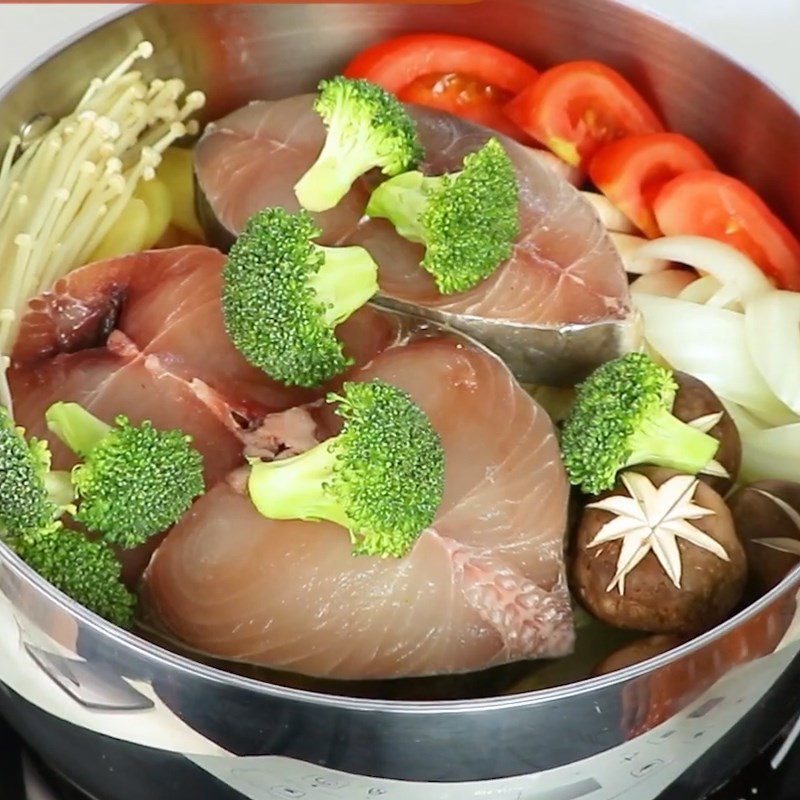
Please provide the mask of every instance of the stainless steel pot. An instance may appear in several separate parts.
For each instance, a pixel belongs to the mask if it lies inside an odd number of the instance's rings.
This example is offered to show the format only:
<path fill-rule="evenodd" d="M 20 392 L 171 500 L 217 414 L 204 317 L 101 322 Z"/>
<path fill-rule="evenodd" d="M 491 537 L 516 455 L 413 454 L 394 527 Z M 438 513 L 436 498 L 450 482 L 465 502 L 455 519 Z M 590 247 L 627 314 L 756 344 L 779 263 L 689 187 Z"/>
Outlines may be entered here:
<path fill-rule="evenodd" d="M 333 798 L 549 800 L 698 797 L 754 755 L 800 706 L 800 626 L 796 600 L 800 575 L 796 570 L 768 595 L 719 628 L 666 655 L 615 673 L 556 689 L 478 700 L 435 702 L 394 702 L 327 695 L 253 681 L 186 660 L 107 625 L 50 588 L 4 547 L 0 546 L 0 709 L 54 768 L 99 799 L 171 800 L 177 794 L 205 798 Z M 486 0 L 470 5 L 386 5 L 148 6 L 112 20 L 47 57 L 4 91 L 0 105 L 0 137 L 7 138 L 36 115 L 66 113 L 92 75 L 105 72 L 143 36 L 156 44 L 155 70 L 180 76 L 208 93 L 211 118 L 255 97 L 275 97 L 312 89 L 320 76 L 335 72 L 356 49 L 390 34 L 415 30 L 442 30 L 472 34 L 495 41 L 542 65 L 576 57 L 596 58 L 624 70 L 660 108 L 672 127 L 700 140 L 723 167 L 750 181 L 797 230 L 800 225 L 800 116 L 764 84 L 714 50 L 655 19 L 608 0 Z"/>

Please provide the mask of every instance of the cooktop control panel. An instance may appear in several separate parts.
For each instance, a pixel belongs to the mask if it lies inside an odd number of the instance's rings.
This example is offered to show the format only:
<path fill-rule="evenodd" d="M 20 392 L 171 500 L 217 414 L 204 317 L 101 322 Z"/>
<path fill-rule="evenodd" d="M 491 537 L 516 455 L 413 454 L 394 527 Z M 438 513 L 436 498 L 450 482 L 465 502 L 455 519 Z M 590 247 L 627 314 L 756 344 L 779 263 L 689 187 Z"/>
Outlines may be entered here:
<path fill-rule="evenodd" d="M 756 800 L 760 797 L 770 800 L 797 800 L 796 788 L 800 783 L 800 753 L 797 745 L 800 738 L 800 717 L 783 734 L 742 772 L 707 800 Z M 0 797 L 4 800 L 89 800 L 77 790 L 64 784 L 33 757 L 22 752 L 19 742 L 9 728 L 5 729 L 0 719 Z M 330 797 L 349 800 L 350 783 L 346 780 L 333 781 L 327 776 L 308 776 L 307 786 L 278 786 L 276 797 L 312 797 L 305 789 L 330 790 Z M 367 789 L 366 798 L 389 798 L 388 791 L 378 786 Z M 566 791 L 550 796 L 571 797 L 569 787 L 561 787 Z M 686 800 L 700 800 L 693 796 Z"/>

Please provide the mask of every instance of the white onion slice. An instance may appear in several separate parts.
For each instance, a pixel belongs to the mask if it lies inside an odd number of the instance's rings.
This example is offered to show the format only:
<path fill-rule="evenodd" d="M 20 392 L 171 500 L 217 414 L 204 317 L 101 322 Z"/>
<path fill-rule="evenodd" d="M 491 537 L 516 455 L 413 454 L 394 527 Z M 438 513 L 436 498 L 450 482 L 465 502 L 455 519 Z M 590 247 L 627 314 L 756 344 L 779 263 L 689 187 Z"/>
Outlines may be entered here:
<path fill-rule="evenodd" d="M 584 191 L 580 194 L 592 204 L 601 221 L 608 231 L 614 232 L 633 234 L 637 232 L 636 226 L 605 196 L 596 192 Z"/>
<path fill-rule="evenodd" d="M 528 147 L 528 150 L 539 162 L 553 170 L 565 180 L 574 186 L 579 186 L 583 183 L 585 175 L 583 171 L 579 168 L 567 163 L 550 151 L 538 148 Z"/>
<path fill-rule="evenodd" d="M 666 270 L 670 266 L 670 262 L 666 260 L 641 257 L 641 251 L 650 241 L 642 237 L 625 233 L 611 232 L 609 234 L 622 260 L 626 273 L 645 274 Z"/>
<path fill-rule="evenodd" d="M 723 309 L 709 307 L 681 300 L 638 293 L 633 296 L 634 303 L 643 315 L 646 340 L 659 353 L 673 369 L 684 371 L 702 380 L 719 396 L 739 404 L 771 425 L 780 425 L 798 421 L 797 417 L 777 399 L 753 363 L 747 347 L 743 314 Z"/>
<path fill-rule="evenodd" d="M 721 398 L 721 402 L 732 419 L 738 431 L 742 435 L 759 432 L 769 427 L 768 425 L 754 416 L 744 407 L 729 400 Z"/>
<path fill-rule="evenodd" d="M 794 411 L 800 415 L 800 293 L 776 290 L 750 299 L 745 310 L 745 327 L 747 343 L 754 362 L 770 388 L 780 400 Z"/>
<path fill-rule="evenodd" d="M 697 280 L 696 274 L 687 270 L 677 269 L 668 269 L 661 271 L 653 272 L 640 276 L 630 285 L 631 294 L 641 293 L 675 298 L 690 284 Z"/>
<path fill-rule="evenodd" d="M 679 299 L 694 303 L 705 304 L 720 291 L 723 287 L 715 277 L 707 275 L 696 280 L 685 288 L 678 296 Z"/>
<path fill-rule="evenodd" d="M 742 432 L 743 458 L 739 481 L 748 482 L 765 479 L 772 479 L 797 481 L 800 471 L 800 424 L 792 424 L 759 431 Z"/>
<path fill-rule="evenodd" d="M 752 261 L 739 251 L 728 245 L 709 238 L 697 236 L 674 236 L 652 240 L 639 251 L 638 257 L 644 259 L 665 259 L 685 264 L 694 268 L 704 275 L 713 276 L 727 291 L 712 303 L 722 307 L 733 302 L 738 302 L 744 305 L 753 297 L 765 292 L 773 290 L 773 286 L 763 273 Z"/>

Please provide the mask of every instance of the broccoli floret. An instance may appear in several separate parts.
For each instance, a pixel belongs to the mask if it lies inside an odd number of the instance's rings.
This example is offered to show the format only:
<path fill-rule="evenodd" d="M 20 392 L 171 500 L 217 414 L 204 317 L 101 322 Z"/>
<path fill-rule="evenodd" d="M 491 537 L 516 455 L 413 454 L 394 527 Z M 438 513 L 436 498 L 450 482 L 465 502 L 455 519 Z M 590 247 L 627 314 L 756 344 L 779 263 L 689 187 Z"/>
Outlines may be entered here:
<path fill-rule="evenodd" d="M 21 558 L 49 582 L 85 607 L 121 627 L 131 628 L 136 600 L 121 581 L 121 565 L 112 550 L 101 541 L 91 541 L 82 534 L 65 528 L 57 522 L 38 530 L 30 531 L 12 540 L 12 546 Z"/>
<path fill-rule="evenodd" d="M 465 157 L 461 172 L 429 177 L 416 170 L 387 180 L 373 192 L 366 210 L 367 216 L 388 218 L 400 235 L 411 241 L 424 244 L 426 249 L 421 265 L 433 276 L 441 293 L 446 294 L 465 291 L 491 275 L 511 254 L 513 244 L 519 233 L 518 187 L 515 170 L 503 146 L 495 139 L 490 139 L 482 149 Z"/>
<path fill-rule="evenodd" d="M 322 247 L 311 240 L 320 234 L 307 211 L 291 214 L 280 207 L 256 212 L 232 247 L 223 274 L 222 306 L 226 328 L 235 346 L 249 362 L 284 384 L 314 387 L 340 373 L 352 363 L 335 334 L 335 328 L 369 300 L 377 291 L 377 265 L 362 247 Z"/>
<path fill-rule="evenodd" d="M 646 354 L 632 353 L 602 365 L 577 389 L 576 401 L 564 425 L 562 439 L 563 460 L 571 482 L 589 494 L 596 494 L 613 487 L 617 472 L 626 467 L 641 464 L 666 467 L 690 474 L 696 474 L 712 460 L 719 446 L 719 441 L 676 418 L 671 412 L 677 387 L 672 373 L 654 362 Z"/>
<path fill-rule="evenodd" d="M 421 532 L 433 522 L 444 492 L 444 453 L 440 439 L 424 412 L 402 390 L 378 380 L 363 383 L 345 382 L 342 395 L 328 395 L 328 402 L 339 402 L 336 411 L 345 421 L 341 433 L 298 456 L 266 463 L 254 462 L 249 479 L 249 494 L 255 506 L 265 517 L 279 519 L 328 520 L 349 529 L 355 554 L 402 557 L 409 551 Z"/>
<path fill-rule="evenodd" d="M 51 431 L 85 460 L 73 469 L 72 476 L 78 499 L 77 509 L 73 516 L 90 530 L 101 533 L 106 541 L 127 548 L 135 547 L 176 522 L 204 490 L 202 456 L 190 446 L 191 438 L 178 430 L 162 431 L 155 429 L 149 421 L 134 427 L 125 416 L 118 416 L 113 427 L 99 420 L 76 403 L 56 403 L 47 411 L 46 418 Z"/>
<path fill-rule="evenodd" d="M 373 168 L 380 168 L 384 174 L 392 176 L 416 167 L 422 157 L 422 149 L 417 134 L 415 124 L 399 101 L 380 87 L 365 80 L 338 76 L 330 80 L 323 80 L 319 85 L 319 94 L 314 106 L 327 128 L 327 136 L 319 157 L 293 188 L 302 207 L 314 212 L 323 211 L 334 207 L 347 193 L 356 179 Z"/>
<path fill-rule="evenodd" d="M 130 626 L 135 599 L 120 581 L 121 566 L 112 551 L 103 543 L 89 541 L 80 533 L 64 528 L 58 518 L 65 509 L 72 510 L 73 493 L 69 473 L 52 471 L 50 453 L 46 440 L 25 440 L 23 429 L 15 427 L 7 410 L 0 407 L 0 523 L 3 539 L 24 560 L 44 578 L 83 605 L 119 625 Z"/>
<path fill-rule="evenodd" d="M 50 471 L 51 458 L 47 442 L 34 439 L 26 442 L 23 429 L 15 426 L 6 408 L 0 406 L 0 525 L 7 531 L 18 533 L 42 528 L 55 520 L 58 515 L 58 505 L 51 500 L 46 480 Z"/>

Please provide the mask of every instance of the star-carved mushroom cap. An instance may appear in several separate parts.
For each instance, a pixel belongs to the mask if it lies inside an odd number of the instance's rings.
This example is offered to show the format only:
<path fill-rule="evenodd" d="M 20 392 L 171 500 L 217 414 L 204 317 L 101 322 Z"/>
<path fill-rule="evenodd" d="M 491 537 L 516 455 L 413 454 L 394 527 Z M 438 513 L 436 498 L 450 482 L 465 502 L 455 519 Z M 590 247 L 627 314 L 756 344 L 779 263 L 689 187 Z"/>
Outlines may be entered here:
<path fill-rule="evenodd" d="M 615 575 L 605 591 L 617 589 L 621 595 L 625 593 L 625 579 L 651 550 L 676 588 L 681 589 L 682 563 L 678 542 L 679 538 L 706 550 L 724 561 L 729 561 L 728 553 L 720 543 L 693 525 L 691 521 L 715 514 L 713 510 L 702 507 L 693 502 L 699 481 L 695 476 L 675 475 L 657 487 L 646 475 L 631 471 L 620 474 L 620 479 L 629 495 L 613 494 L 586 507 L 611 512 L 614 517 L 600 529 L 589 544 L 589 549 L 614 540 L 621 540 Z"/>
<path fill-rule="evenodd" d="M 597 618 L 613 626 L 647 632 L 693 636 L 723 621 L 742 599 L 747 573 L 747 558 L 726 501 L 701 478 L 662 468 L 640 467 L 622 472 L 614 489 L 588 502 L 571 542 L 568 566 L 572 591 L 583 606 Z"/>

